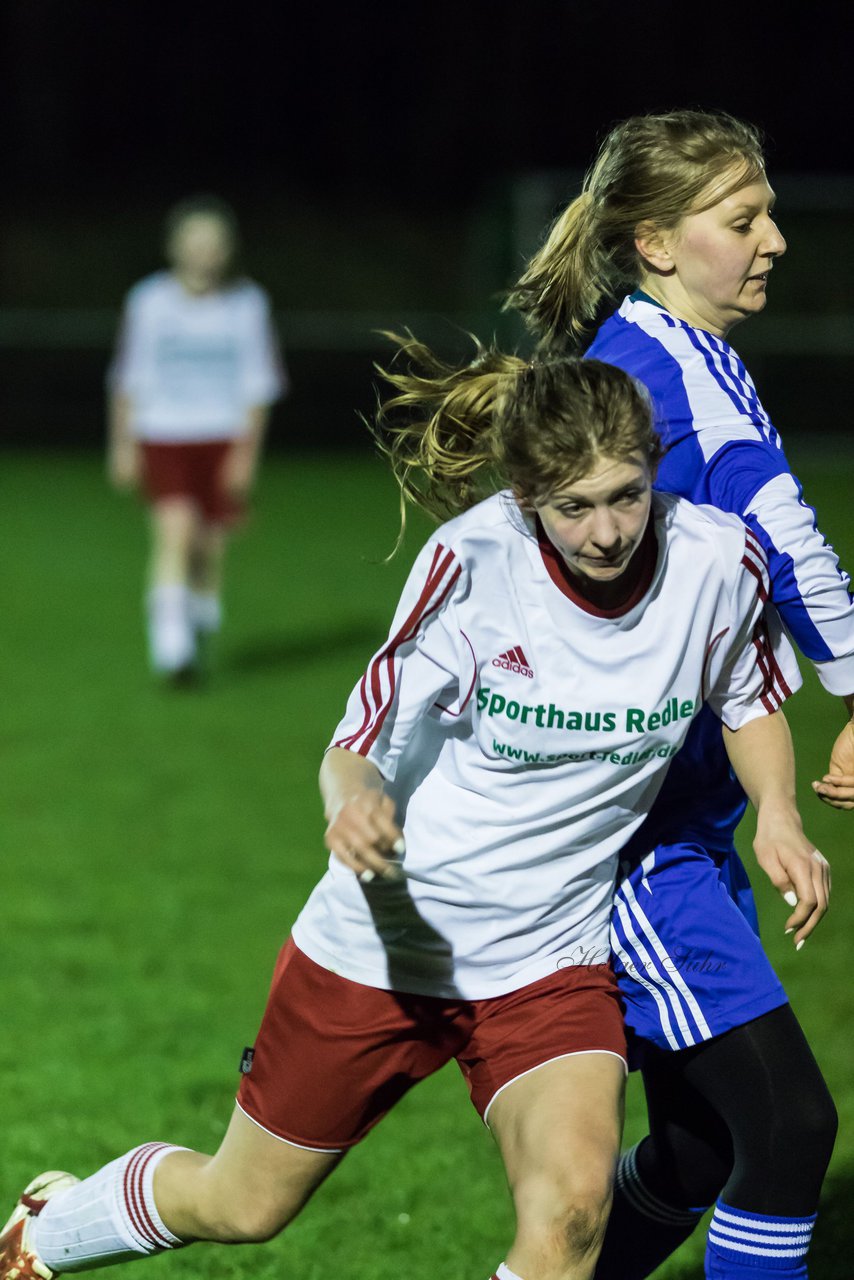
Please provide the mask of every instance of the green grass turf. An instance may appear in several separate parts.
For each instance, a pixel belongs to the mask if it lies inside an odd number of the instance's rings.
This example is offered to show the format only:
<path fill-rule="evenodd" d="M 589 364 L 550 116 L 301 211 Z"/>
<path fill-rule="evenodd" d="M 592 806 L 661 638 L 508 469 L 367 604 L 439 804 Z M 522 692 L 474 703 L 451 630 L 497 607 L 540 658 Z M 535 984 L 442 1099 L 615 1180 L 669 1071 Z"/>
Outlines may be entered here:
<path fill-rule="evenodd" d="M 268 459 L 253 516 L 230 550 L 226 620 L 207 688 L 165 692 L 146 672 L 140 608 L 146 535 L 141 509 L 106 490 L 98 459 L 86 456 L 4 456 L 2 883 L 0 1086 L 0 1197 L 10 1204 L 31 1175 L 51 1166 L 85 1174 L 142 1140 L 165 1139 L 213 1151 L 229 1116 L 240 1050 L 254 1038 L 278 946 L 325 862 L 315 772 L 349 689 L 381 636 L 424 525 L 415 519 L 405 552 L 389 566 L 381 564 L 397 533 L 396 495 L 380 464 L 366 455 Z M 391 1280 L 483 1280 L 503 1255 L 513 1222 L 499 1159 L 452 1067 L 418 1088 L 342 1166 L 283 1237 L 259 1249 L 194 1248 L 151 1264 L 175 1277 Z M 853 1234 L 847 1207 L 854 1179 L 854 1101 L 846 1047 L 854 1006 L 848 969 L 852 881 L 848 858 L 854 815 L 835 814 L 817 804 L 806 784 L 822 771 L 839 713 L 808 672 L 805 689 L 789 708 L 798 747 L 808 831 L 835 863 L 835 911 L 798 956 L 783 935 L 784 907 L 767 885 L 757 881 L 767 944 L 829 1079 L 843 1119 L 816 1247 L 816 1276 L 848 1278 Z M 796 461 L 825 528 L 848 564 L 854 562 L 850 522 L 851 470 L 805 451 Z M 660 1275 L 677 1280 L 701 1274 L 702 1240 L 699 1234 Z M 643 1133 L 643 1102 L 635 1079 L 629 1090 L 627 1140 Z"/>

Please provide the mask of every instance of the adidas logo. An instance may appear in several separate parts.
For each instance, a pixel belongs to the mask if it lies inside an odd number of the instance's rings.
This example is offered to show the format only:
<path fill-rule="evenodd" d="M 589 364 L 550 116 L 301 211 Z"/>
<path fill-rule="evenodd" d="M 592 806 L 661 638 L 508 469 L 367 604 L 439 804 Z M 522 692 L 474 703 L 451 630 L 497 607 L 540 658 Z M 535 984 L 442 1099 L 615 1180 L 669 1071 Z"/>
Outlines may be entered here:
<path fill-rule="evenodd" d="M 521 647 L 517 645 L 492 660 L 492 665 L 530 678 L 534 678 L 534 672 L 530 667 Z"/>

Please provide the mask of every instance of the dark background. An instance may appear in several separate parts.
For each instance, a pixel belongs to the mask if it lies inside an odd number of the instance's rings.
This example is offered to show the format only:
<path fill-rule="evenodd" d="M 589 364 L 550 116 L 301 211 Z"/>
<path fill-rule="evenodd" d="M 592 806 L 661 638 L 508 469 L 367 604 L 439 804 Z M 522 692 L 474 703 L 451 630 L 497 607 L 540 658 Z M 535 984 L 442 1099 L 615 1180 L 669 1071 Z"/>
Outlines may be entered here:
<path fill-rule="evenodd" d="M 3 441 L 16 445 L 99 444 L 103 434 L 103 376 L 122 295 L 137 278 L 160 265 L 161 218 L 172 201 L 199 191 L 215 191 L 234 203 L 243 226 L 245 268 L 271 292 L 294 381 L 293 396 L 276 411 L 272 444 L 306 447 L 356 443 L 364 437 L 355 412 L 371 407 L 371 362 L 383 349 L 373 329 L 408 321 L 431 341 L 459 350 L 462 328 L 516 343 L 521 335 L 496 301 L 560 201 L 569 197 L 607 127 L 628 114 L 687 106 L 723 108 L 763 128 L 789 254 L 775 277 L 767 316 L 733 335 L 782 430 L 843 429 L 852 323 L 854 181 L 851 143 L 853 22 L 850 5 L 819 5 L 788 22 L 778 6 L 597 3 L 386 3 L 344 6 L 144 0 L 6 0 L 3 13 L 0 101 L 4 193 L 0 218 L 0 419 Z"/>

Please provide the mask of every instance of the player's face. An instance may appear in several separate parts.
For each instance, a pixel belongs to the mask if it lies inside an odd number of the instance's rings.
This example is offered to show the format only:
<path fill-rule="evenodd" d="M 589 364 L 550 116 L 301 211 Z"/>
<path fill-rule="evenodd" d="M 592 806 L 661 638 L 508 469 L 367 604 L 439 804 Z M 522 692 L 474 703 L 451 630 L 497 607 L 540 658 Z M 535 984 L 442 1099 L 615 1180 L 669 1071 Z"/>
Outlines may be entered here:
<path fill-rule="evenodd" d="M 177 273 L 189 283 L 190 287 L 205 288 L 215 287 L 224 277 L 233 253 L 233 243 L 229 229 L 221 219 L 212 214 L 201 213 L 190 215 L 181 222 L 171 239 L 169 247 L 171 259 Z"/>
<path fill-rule="evenodd" d="M 734 324 L 765 308 L 768 277 L 776 258 L 785 252 L 786 243 L 773 219 L 774 193 L 764 177 L 735 191 L 700 212 L 686 215 L 671 234 L 661 236 L 663 262 L 651 264 L 658 269 L 641 283 L 674 314 L 696 326 L 723 337 Z M 726 179 L 715 184 L 725 190 Z"/>
<path fill-rule="evenodd" d="M 600 457 L 586 476 L 561 485 L 543 502 L 534 505 L 547 536 L 573 573 L 596 584 L 614 582 L 624 574 L 642 538 L 650 512 L 651 496 L 651 476 L 647 462 L 637 454 L 627 459 Z"/>

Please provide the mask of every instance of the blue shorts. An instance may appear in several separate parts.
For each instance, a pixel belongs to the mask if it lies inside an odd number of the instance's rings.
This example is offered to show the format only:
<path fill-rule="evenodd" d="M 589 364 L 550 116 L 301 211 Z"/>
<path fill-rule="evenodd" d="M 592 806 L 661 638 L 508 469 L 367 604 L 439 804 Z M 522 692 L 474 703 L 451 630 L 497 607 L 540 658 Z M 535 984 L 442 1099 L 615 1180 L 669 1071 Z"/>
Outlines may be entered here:
<path fill-rule="evenodd" d="M 637 1058 L 636 1036 L 670 1051 L 690 1047 L 752 1020 L 788 1002 L 785 992 L 761 946 L 749 879 L 736 853 L 714 855 L 691 843 L 661 843 L 629 872 L 616 891 L 611 923 L 612 960 L 623 1000 L 633 1059 Z"/>

